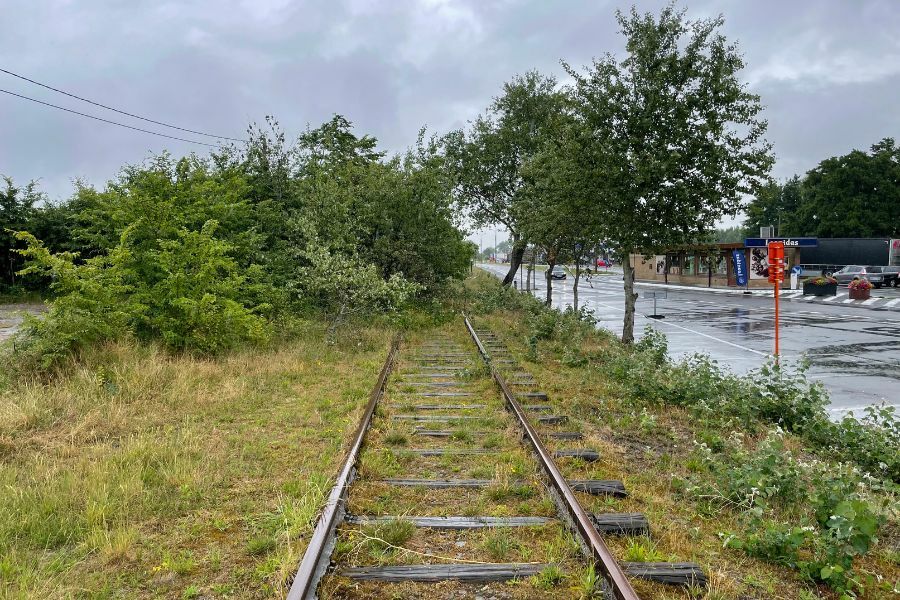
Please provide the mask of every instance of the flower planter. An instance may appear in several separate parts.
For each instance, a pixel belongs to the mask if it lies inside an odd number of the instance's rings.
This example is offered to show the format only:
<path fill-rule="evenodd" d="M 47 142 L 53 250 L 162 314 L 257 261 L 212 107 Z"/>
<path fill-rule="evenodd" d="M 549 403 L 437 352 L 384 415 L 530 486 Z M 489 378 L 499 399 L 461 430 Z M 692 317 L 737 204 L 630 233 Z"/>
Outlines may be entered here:
<path fill-rule="evenodd" d="M 870 289 L 857 289 L 849 288 L 849 298 L 853 300 L 866 300 L 870 298 Z"/>
<path fill-rule="evenodd" d="M 837 283 L 825 284 L 817 284 L 809 282 L 803 282 L 803 295 L 822 296 L 834 296 L 837 292 Z"/>

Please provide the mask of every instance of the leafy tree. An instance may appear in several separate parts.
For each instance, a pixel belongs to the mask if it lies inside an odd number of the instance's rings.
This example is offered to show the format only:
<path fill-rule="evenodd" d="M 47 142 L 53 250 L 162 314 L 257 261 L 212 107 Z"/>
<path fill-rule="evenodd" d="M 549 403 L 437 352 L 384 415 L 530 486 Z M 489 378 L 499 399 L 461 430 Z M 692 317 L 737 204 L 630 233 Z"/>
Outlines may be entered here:
<path fill-rule="evenodd" d="M 472 248 L 456 225 L 452 204 L 452 181 L 444 167 L 444 157 L 439 154 L 437 139 L 426 140 L 422 131 L 416 146 L 403 156 L 373 168 L 373 180 L 366 185 L 371 189 L 378 189 L 379 193 L 370 195 L 371 203 L 365 221 L 364 234 L 358 239 L 362 258 L 373 261 L 386 279 L 397 274 L 418 285 L 421 293 L 434 293 L 447 279 L 463 277 L 473 260 Z"/>
<path fill-rule="evenodd" d="M 571 259 L 575 262 L 574 295 L 573 300 L 574 308 L 578 310 L 578 285 L 581 274 L 581 263 L 587 251 L 597 245 L 600 228 L 597 221 L 599 213 L 594 209 L 596 200 L 590 188 L 584 185 L 581 171 L 580 148 L 577 142 L 577 125 L 570 115 L 559 113 L 546 128 L 544 147 L 526 164 L 523 172 L 527 187 L 521 207 L 521 219 L 526 236 L 544 251 L 549 267 L 545 275 L 547 282 L 546 305 L 551 303 L 552 285 L 551 270 L 560 260 Z"/>
<path fill-rule="evenodd" d="M 743 227 L 739 226 L 732 226 L 734 227 L 722 228 L 717 229 L 714 234 L 714 241 L 717 243 L 735 243 L 742 242 L 745 238 L 745 231 Z"/>
<path fill-rule="evenodd" d="M 562 100 L 555 78 L 530 71 L 504 85 L 504 94 L 495 99 L 486 115 L 480 116 L 471 126 L 468 132 L 460 130 L 447 135 L 444 140 L 449 165 L 457 179 L 456 195 L 459 205 L 468 215 L 476 228 L 491 225 L 502 225 L 510 232 L 512 243 L 509 271 L 504 279 L 504 285 L 511 285 L 520 264 L 528 241 L 523 234 L 518 207 L 522 200 L 523 192 L 522 167 L 539 150 L 542 143 L 541 131 L 559 109 Z"/>
<path fill-rule="evenodd" d="M 825 159 L 815 168 L 808 172 L 802 186 L 802 198 L 798 216 L 804 228 L 802 233 L 822 237 L 900 237 L 900 150 L 892 138 L 886 138 L 871 147 L 870 153 L 855 150 L 843 156 Z"/>
<path fill-rule="evenodd" d="M 371 136 L 356 136 L 349 121 L 337 115 L 319 127 L 306 130 L 293 145 L 287 143 L 275 120 L 267 118 L 267 128 L 250 127 L 250 140 L 244 148 L 226 147 L 205 158 L 192 155 L 177 160 L 166 153 L 126 167 L 102 189 L 79 183 L 71 200 L 63 205 L 47 205 L 35 213 L 37 194 L 31 185 L 23 193 L 9 182 L 0 204 L 5 224 L 21 232 L 13 242 L 29 262 L 22 273 L 50 281 L 55 295 L 47 315 L 25 327 L 16 344 L 24 362 L 46 369 L 85 345 L 127 335 L 160 341 L 172 350 L 214 354 L 242 344 L 265 341 L 276 316 L 303 311 L 328 320 L 332 329 L 355 315 L 395 310 L 414 295 L 435 293 L 450 278 L 463 276 L 475 252 L 460 232 L 453 208 L 455 181 L 437 139 L 424 136 L 404 155 L 386 159 Z M 55 248 L 40 241 L 35 233 L 60 242 Z M 13 270 L 21 269 L 20 254 L 13 254 Z"/>
<path fill-rule="evenodd" d="M 495 253 L 495 247 L 489 246 L 480 251 L 480 259 L 485 261 L 490 259 Z"/>
<path fill-rule="evenodd" d="M 36 188 L 36 182 L 31 182 L 23 188 L 17 187 L 11 178 L 3 177 L 5 189 L 0 190 L 0 275 L 0 286 L 11 288 L 17 285 L 17 272 L 22 268 L 22 259 L 17 250 L 17 243 L 13 232 L 19 230 L 27 228 L 32 221 L 36 211 L 35 204 L 42 199 Z"/>
<path fill-rule="evenodd" d="M 721 216 L 737 212 L 742 194 L 753 193 L 765 181 L 772 162 L 769 145 L 762 139 L 767 123 L 759 118 L 761 107 L 758 96 L 748 92 L 737 76 L 744 63 L 735 45 L 729 43 L 719 31 L 724 22 L 722 17 L 691 21 L 670 5 L 659 15 L 617 12 L 617 20 L 626 39 L 627 57 L 621 61 L 608 54 L 581 73 L 566 65 L 567 72 L 575 79 L 573 94 L 576 114 L 581 123 L 581 170 L 586 185 L 594 187 L 599 211 L 604 212 L 603 236 L 622 259 L 626 297 L 623 342 L 633 342 L 635 300 L 630 252 L 639 251 L 649 256 L 667 247 L 690 242 L 708 236 Z"/>
<path fill-rule="evenodd" d="M 801 201 L 801 180 L 797 175 L 781 184 L 772 181 L 762 186 L 746 209 L 745 234 L 749 237 L 757 237 L 761 227 L 774 226 L 776 236 L 789 236 L 802 235 L 804 229 L 798 218 Z"/>

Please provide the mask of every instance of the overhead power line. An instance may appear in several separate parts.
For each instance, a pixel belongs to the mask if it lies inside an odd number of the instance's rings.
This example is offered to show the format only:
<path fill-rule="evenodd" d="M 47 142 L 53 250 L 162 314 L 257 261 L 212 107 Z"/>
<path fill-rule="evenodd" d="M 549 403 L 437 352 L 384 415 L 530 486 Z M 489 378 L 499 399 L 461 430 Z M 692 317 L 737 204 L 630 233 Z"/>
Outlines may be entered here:
<path fill-rule="evenodd" d="M 36 99 L 0 88 L 0 92 L 46 106 L 54 108 L 99 121 L 142 132 L 162 137 L 212 147 L 218 147 L 217 145 L 199 141 L 178 137 L 137 127 L 106 119 L 67 108 Z"/>
<path fill-rule="evenodd" d="M 148 118 L 108 106 L 60 89 L 56 88 L 2 68 L 0 68 L 1 72 L 56 92 L 96 106 L 151 123 L 198 135 L 240 142 L 244 142 L 247 140 L 212 134 L 185 128 L 167 123 Z"/>

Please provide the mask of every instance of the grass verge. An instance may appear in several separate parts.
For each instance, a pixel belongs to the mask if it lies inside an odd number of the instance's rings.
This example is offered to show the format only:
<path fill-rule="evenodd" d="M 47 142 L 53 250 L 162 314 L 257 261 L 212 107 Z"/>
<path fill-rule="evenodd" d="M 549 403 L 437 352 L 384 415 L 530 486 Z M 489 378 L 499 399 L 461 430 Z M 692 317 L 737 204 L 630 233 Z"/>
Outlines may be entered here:
<path fill-rule="evenodd" d="M 238 352 L 217 360 L 175 357 L 156 348 L 123 343 L 96 348 L 50 382 L 5 383 L 0 390 L 0 598 L 69 597 L 225 597 L 258 598 L 283 597 L 341 457 L 342 448 L 382 364 L 391 335 L 387 329 L 367 328 L 332 344 L 326 344 L 322 328 L 307 323 L 296 340 L 271 349 Z"/>
<path fill-rule="evenodd" d="M 652 538 L 644 540 L 609 538 L 609 545 L 620 560 L 672 560 L 700 562 L 711 579 L 706 598 L 895 598 L 900 591 L 898 488 L 892 477 L 900 451 L 894 414 L 882 413 L 857 423 L 832 424 L 822 419 L 823 391 L 805 382 L 801 373 L 787 373 L 765 368 L 745 380 L 726 375 L 704 358 L 672 364 L 665 357 L 664 340 L 651 339 L 628 349 L 580 315 L 547 310 L 525 295 L 502 290 L 491 276 L 477 275 L 470 287 L 470 307 L 481 314 L 479 324 L 497 332 L 554 403 L 564 404 L 573 422 L 600 452 L 601 460 L 583 468 L 584 477 L 622 480 L 631 495 L 625 501 L 580 497 L 594 512 L 644 512 L 649 518 Z M 676 598 L 691 595 L 669 589 L 648 590 L 638 586 L 647 598 Z"/>

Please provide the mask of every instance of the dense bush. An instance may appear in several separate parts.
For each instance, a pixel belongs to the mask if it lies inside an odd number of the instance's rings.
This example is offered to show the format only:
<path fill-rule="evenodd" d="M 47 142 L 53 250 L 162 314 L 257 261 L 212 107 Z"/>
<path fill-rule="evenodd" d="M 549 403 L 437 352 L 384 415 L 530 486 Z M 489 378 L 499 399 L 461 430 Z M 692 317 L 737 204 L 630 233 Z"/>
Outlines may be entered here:
<path fill-rule="evenodd" d="M 242 344 L 266 341 L 274 319 L 299 313 L 328 319 L 332 330 L 360 315 L 395 311 L 411 299 L 437 296 L 450 279 L 466 274 L 474 247 L 463 238 L 450 207 L 452 186 L 436 144 L 420 136 L 417 146 L 401 157 L 386 159 L 370 136 L 356 137 L 348 120 L 338 116 L 318 128 L 308 130 L 290 147 L 272 120 L 268 131 L 253 127 L 246 148 L 223 147 L 208 158 L 157 156 L 140 165 L 128 165 L 101 190 L 79 183 L 59 219 L 58 207 L 39 208 L 33 185 L 21 191 L 8 182 L 0 201 L 0 216 L 7 225 L 24 231 L 40 221 L 26 215 L 57 215 L 46 228 L 55 243 L 45 244 L 34 231 L 20 233 L 0 249 L 30 263 L 14 262 L 18 274 L 49 285 L 53 297 L 49 312 L 25 326 L 15 342 L 19 365 L 47 368 L 83 346 L 124 335 L 160 340 L 173 350 L 213 354 Z M 66 244 L 57 243 L 60 228 L 65 232 Z"/>
<path fill-rule="evenodd" d="M 161 240 L 156 247 L 135 244 L 131 229 L 126 230 L 117 246 L 108 253 L 77 263 L 72 253 L 51 254 L 36 238 L 26 233 L 17 234 L 28 246 L 22 253 L 31 260 L 25 273 L 36 273 L 50 277 L 55 298 L 47 315 L 29 320 L 18 339 L 19 364 L 46 368 L 86 345 L 131 334 L 141 337 L 161 339 L 166 346 L 176 350 L 188 349 L 210 354 L 250 341 L 264 341 L 267 336 L 267 324 L 261 314 L 269 307 L 250 303 L 254 294 L 243 294 L 252 286 L 227 254 L 230 245 L 213 237 L 217 224 L 210 220 L 197 232 L 181 231 L 175 240 Z"/>

